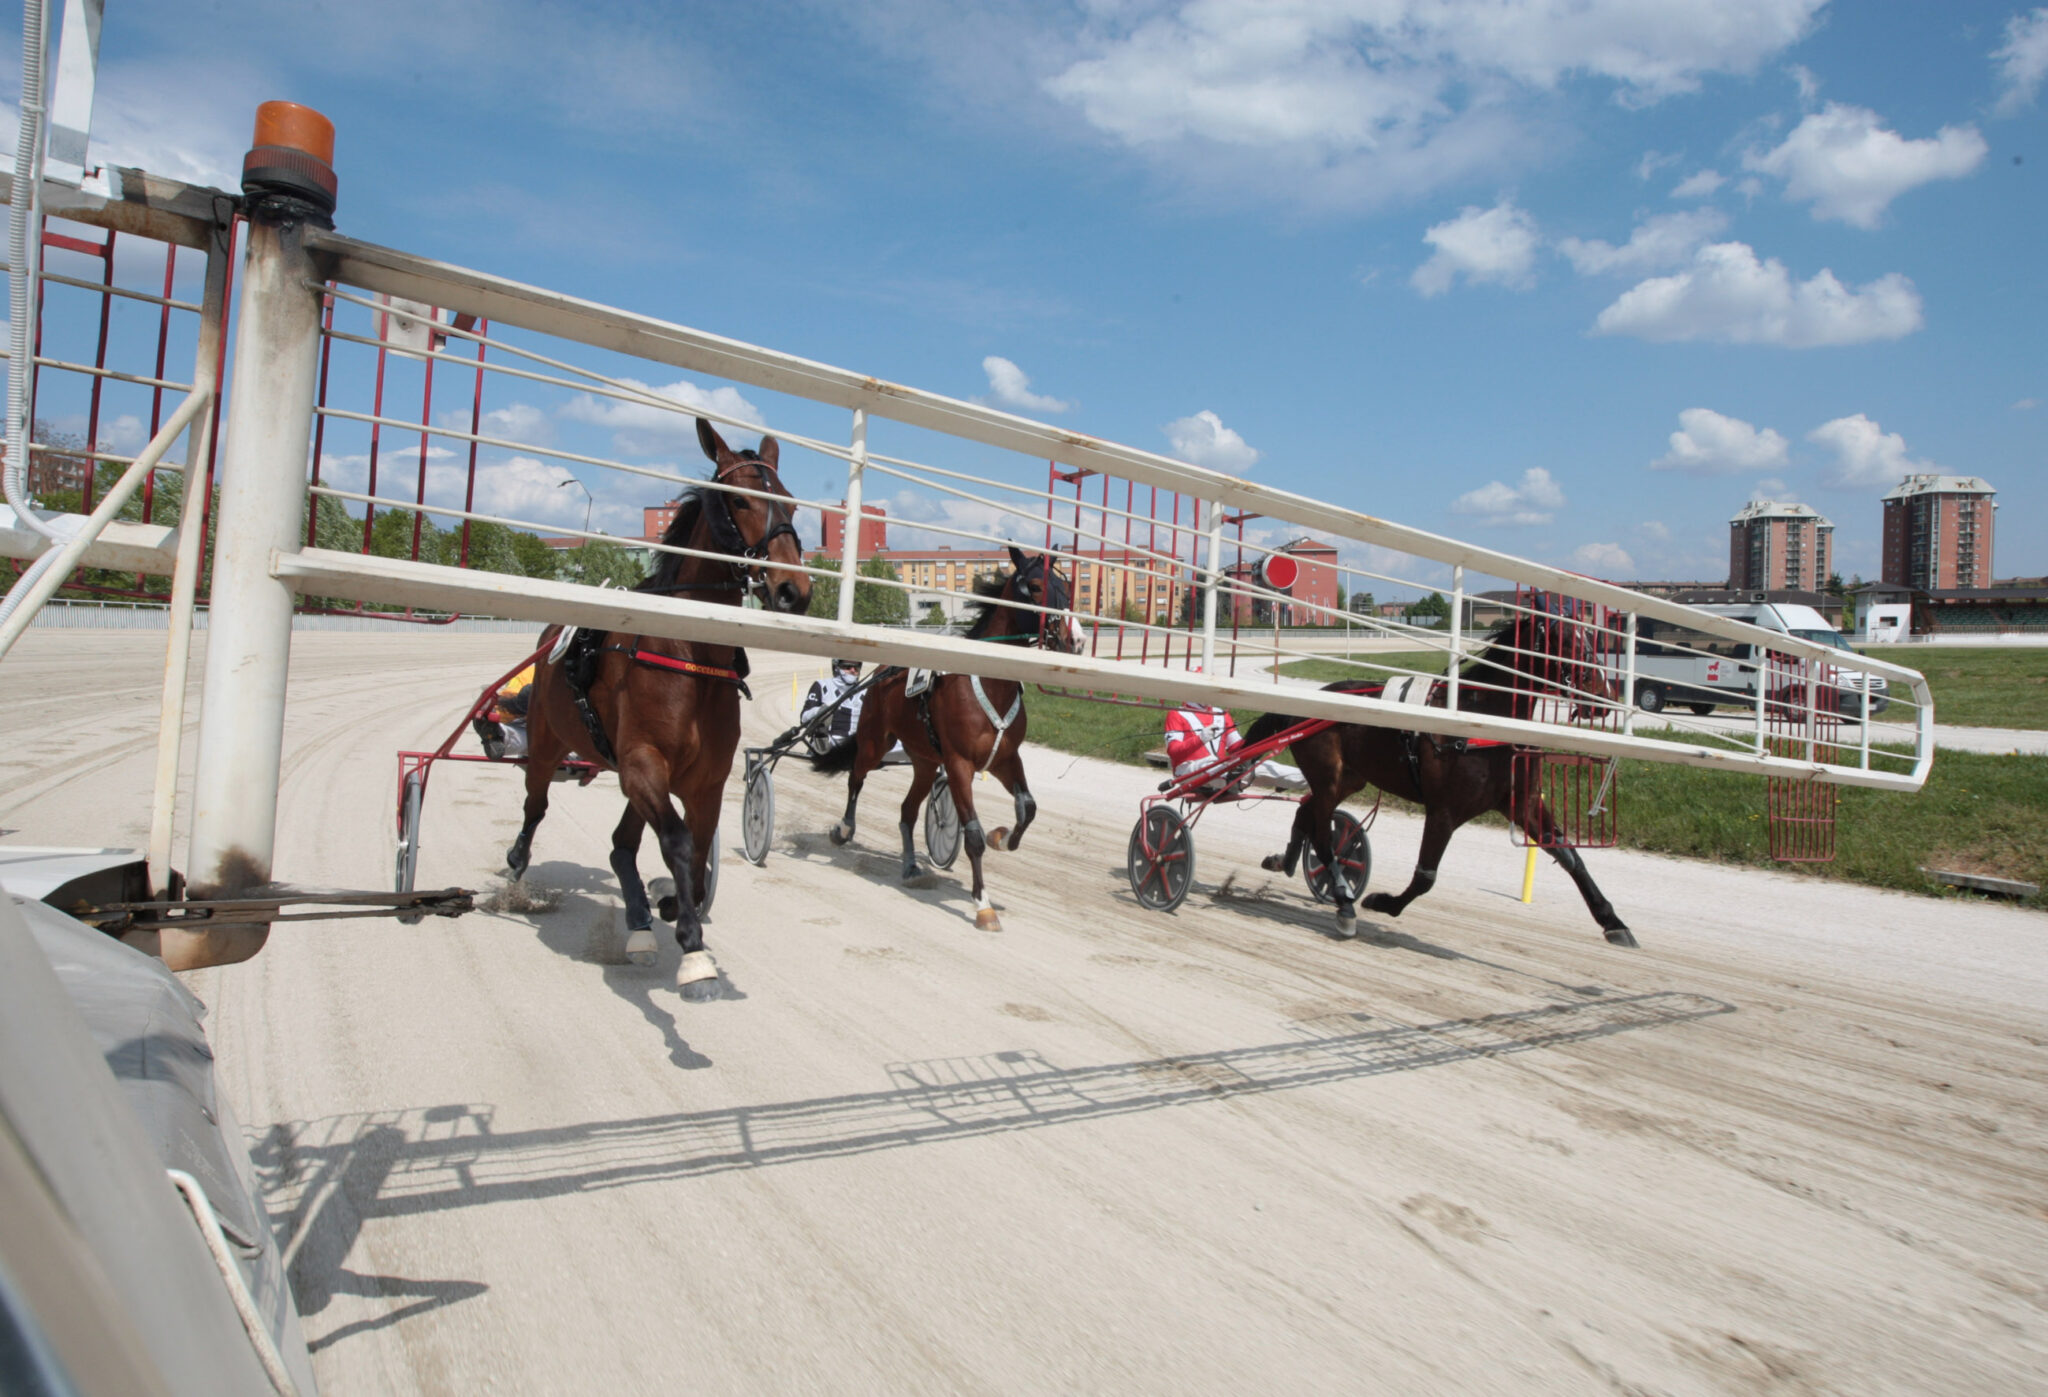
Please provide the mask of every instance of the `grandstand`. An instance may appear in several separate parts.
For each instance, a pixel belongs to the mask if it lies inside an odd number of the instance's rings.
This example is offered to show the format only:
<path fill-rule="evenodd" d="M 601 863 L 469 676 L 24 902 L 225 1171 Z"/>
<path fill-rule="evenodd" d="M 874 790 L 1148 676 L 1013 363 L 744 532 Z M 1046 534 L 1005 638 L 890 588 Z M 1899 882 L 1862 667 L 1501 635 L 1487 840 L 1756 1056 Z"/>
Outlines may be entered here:
<path fill-rule="evenodd" d="M 1905 604 L 1911 607 L 1911 636 L 1916 639 L 2048 635 L 2048 577 L 1998 580 L 1988 587 L 1927 590 L 1879 582 L 1858 588 L 1854 594 L 1859 613 L 1874 605 Z"/>

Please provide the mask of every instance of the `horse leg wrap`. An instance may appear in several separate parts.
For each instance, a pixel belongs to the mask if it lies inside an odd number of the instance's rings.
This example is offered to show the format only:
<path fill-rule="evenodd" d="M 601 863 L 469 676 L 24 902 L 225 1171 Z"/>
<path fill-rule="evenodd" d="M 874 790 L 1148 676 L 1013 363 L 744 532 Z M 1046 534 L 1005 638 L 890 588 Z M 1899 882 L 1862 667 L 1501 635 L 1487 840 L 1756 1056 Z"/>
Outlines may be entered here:
<path fill-rule="evenodd" d="M 985 892 L 977 901 L 975 923 L 978 930 L 997 932 L 1002 931 L 1000 920 Z"/>
<path fill-rule="evenodd" d="M 919 862 L 914 848 L 914 828 L 911 822 L 899 821 L 899 829 L 902 841 L 902 859 L 901 880 L 907 886 L 925 888 L 936 886 L 936 876 Z"/>
<path fill-rule="evenodd" d="M 718 969 L 709 951 L 699 950 L 684 954 L 678 967 L 677 982 L 679 987 L 718 979 Z"/>
<path fill-rule="evenodd" d="M 966 850 L 971 858 L 979 858 L 989 843 L 978 818 L 963 822 L 962 831 Z"/>

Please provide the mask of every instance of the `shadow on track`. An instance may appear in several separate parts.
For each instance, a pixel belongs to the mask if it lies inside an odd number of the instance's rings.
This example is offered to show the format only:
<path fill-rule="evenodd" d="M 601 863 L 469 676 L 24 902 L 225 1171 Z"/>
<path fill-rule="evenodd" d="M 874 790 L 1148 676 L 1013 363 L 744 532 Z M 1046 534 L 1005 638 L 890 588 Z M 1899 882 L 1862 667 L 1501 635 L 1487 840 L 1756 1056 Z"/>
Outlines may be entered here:
<path fill-rule="evenodd" d="M 379 1194 L 358 1206 L 361 1217 L 400 1216 L 894 1149 L 932 1142 L 1065 1124 L 1441 1066 L 1687 1023 L 1735 1012 L 1734 1005 L 1694 993 L 1658 992 L 1409 1026 L 1350 1012 L 1296 1023 L 1288 1041 L 1170 1058 L 1061 1069 L 1029 1050 L 889 1065 L 893 1087 L 878 1092 L 680 1113 L 501 1134 L 493 1133 L 489 1106 L 455 1106 L 338 1117 L 274 1127 L 266 1144 L 274 1155 L 299 1162 L 291 1177 L 301 1181 L 360 1151 L 363 1138 L 375 1135 L 389 1158 Z M 279 1181 L 283 1212 L 292 1210 L 308 1185 Z"/>

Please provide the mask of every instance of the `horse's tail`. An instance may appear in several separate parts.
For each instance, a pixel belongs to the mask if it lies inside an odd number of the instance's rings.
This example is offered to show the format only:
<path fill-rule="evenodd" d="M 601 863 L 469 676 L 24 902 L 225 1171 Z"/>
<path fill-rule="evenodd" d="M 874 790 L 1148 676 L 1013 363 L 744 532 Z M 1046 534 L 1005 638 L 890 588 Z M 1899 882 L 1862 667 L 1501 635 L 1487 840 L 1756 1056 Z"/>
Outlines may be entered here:
<path fill-rule="evenodd" d="M 811 760 L 812 771 L 829 775 L 842 775 L 850 772 L 855 763 L 858 753 L 858 741 L 849 739 L 836 745 L 820 756 L 814 756 Z"/>
<path fill-rule="evenodd" d="M 1272 712 L 1261 716 L 1242 734 L 1245 745 L 1253 745 L 1274 737 L 1299 720 L 1287 714 Z"/>

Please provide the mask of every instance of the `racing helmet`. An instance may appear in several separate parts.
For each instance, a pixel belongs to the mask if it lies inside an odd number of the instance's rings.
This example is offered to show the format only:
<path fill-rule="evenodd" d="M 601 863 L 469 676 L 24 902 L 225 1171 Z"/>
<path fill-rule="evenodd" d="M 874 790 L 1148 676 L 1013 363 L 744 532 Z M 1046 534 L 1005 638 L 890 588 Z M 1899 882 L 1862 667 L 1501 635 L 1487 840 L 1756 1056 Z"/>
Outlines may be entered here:
<path fill-rule="evenodd" d="M 831 668 L 834 675 L 847 675 L 851 677 L 857 677 L 860 669 L 860 661 L 849 658 L 837 658 L 832 661 Z"/>

